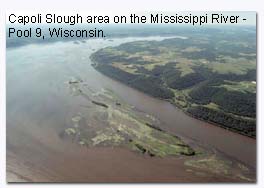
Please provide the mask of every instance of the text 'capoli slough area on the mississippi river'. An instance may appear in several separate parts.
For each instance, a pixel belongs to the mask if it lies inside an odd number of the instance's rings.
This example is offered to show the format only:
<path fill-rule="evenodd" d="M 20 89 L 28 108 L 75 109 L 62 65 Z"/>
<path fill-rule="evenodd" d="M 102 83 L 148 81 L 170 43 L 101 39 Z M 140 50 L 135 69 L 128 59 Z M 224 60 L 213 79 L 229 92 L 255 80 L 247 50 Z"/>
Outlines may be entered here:
<path fill-rule="evenodd" d="M 98 15 L 92 16 L 81 16 L 80 14 L 63 16 L 54 14 L 47 14 L 44 16 L 40 14 L 29 16 L 25 15 L 25 16 L 13 14 L 10 14 L 8 18 L 9 23 L 15 24 L 21 24 L 25 25 L 30 24 L 39 24 L 43 23 L 56 24 L 67 24 L 72 25 L 85 23 L 94 24 L 120 23 L 143 23 L 160 24 L 164 23 L 177 24 L 190 24 L 194 25 L 213 24 L 235 24 L 247 20 L 237 15 L 226 15 L 217 13 L 213 13 L 209 14 L 205 14 L 198 15 L 188 14 L 183 15 L 179 14 L 168 15 L 164 14 L 157 14 L 141 15 L 131 14 L 127 16 L 121 16 L 123 15 L 115 16 L 106 16 L 108 15 L 102 16 Z"/>

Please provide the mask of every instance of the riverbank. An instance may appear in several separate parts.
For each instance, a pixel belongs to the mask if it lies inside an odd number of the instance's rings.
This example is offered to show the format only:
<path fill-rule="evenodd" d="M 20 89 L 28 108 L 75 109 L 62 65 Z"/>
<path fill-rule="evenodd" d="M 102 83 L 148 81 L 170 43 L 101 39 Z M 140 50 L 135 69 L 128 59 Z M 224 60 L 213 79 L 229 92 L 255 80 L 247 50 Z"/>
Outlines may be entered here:
<path fill-rule="evenodd" d="M 30 45 L 19 48 L 7 50 L 7 163 L 7 181 L 12 182 L 18 181 L 49 182 L 143 182 L 213 182 L 249 182 L 238 177 L 225 177 L 221 175 L 199 169 L 199 164 L 188 163 L 197 167 L 188 167 L 184 165 L 184 159 L 195 159 L 191 156 L 181 157 L 153 157 L 135 152 L 123 147 L 85 147 L 69 140 L 61 139 L 60 133 L 77 120 L 76 116 L 86 117 L 89 121 L 92 109 L 97 106 L 102 110 L 109 109 L 87 101 L 87 92 L 91 90 L 95 96 L 104 88 L 113 90 L 123 100 L 130 105 L 137 111 L 146 113 L 158 118 L 162 123 L 160 127 L 165 131 L 186 139 L 182 139 L 189 145 L 201 144 L 225 154 L 236 161 L 240 161 L 247 166 L 252 166 L 253 169 L 249 168 L 250 178 L 255 179 L 255 148 L 256 144 L 254 140 L 196 120 L 187 116 L 169 103 L 148 96 L 132 88 L 126 86 L 103 75 L 94 69 L 89 58 L 90 54 L 97 50 L 110 45 L 114 46 L 127 41 L 143 40 L 131 38 L 127 39 L 121 38 L 113 41 L 93 40 L 77 44 L 70 42 L 41 45 Z M 82 80 L 83 86 L 89 86 L 86 91 L 82 93 L 70 86 L 69 81 L 73 77 Z M 96 120 L 87 125 L 99 125 Z M 81 120 L 79 125 L 84 125 L 89 122 Z M 121 106 L 115 103 L 119 108 L 125 103 L 119 101 Z M 98 102 L 104 101 L 94 100 Z"/>
<path fill-rule="evenodd" d="M 198 119 L 206 121 L 235 132 L 252 138 L 256 138 L 256 85 L 254 81 L 256 78 L 256 65 L 254 59 L 248 59 L 244 58 L 243 62 L 238 62 L 234 59 L 223 60 L 230 70 L 226 71 L 223 67 L 223 61 L 215 62 L 214 58 L 207 57 L 208 53 L 214 53 L 220 59 L 228 55 L 228 52 L 206 51 L 201 47 L 203 41 L 175 38 L 177 39 L 168 39 L 161 41 L 142 41 L 125 43 L 115 47 L 106 47 L 95 52 L 91 55 L 92 65 L 95 69 L 108 76 L 153 97 L 168 101 L 175 105 L 188 114 Z M 241 70 L 238 75 L 233 66 L 238 66 Z M 194 58 L 195 54 L 199 52 L 199 58 Z M 192 48 L 188 45 L 196 45 Z"/>

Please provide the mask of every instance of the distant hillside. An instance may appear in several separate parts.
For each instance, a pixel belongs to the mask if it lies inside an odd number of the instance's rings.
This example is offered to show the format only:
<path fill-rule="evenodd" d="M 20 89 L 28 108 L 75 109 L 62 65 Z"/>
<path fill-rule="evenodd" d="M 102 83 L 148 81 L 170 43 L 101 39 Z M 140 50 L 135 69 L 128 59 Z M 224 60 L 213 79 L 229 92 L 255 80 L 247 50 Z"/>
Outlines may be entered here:
<path fill-rule="evenodd" d="M 177 38 L 160 41 L 140 41 L 122 44 L 116 47 L 108 47 L 95 52 L 91 57 L 94 63 L 93 66 L 99 71 L 108 76 L 155 97 L 167 100 L 176 105 L 184 111 L 194 117 L 213 123 L 230 130 L 252 137 L 256 137 L 256 38 L 256 33 L 245 30 L 239 30 L 232 31 L 231 29 L 215 34 L 213 31 L 184 39 Z"/>

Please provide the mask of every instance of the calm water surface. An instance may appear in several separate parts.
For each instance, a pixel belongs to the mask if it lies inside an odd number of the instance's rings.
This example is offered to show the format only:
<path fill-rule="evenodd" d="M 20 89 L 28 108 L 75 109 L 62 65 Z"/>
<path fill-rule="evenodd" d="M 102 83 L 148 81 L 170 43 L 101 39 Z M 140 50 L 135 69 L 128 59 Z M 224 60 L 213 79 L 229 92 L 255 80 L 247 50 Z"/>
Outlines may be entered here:
<path fill-rule="evenodd" d="M 95 70 L 92 66 L 89 57 L 94 51 L 107 46 L 114 46 L 126 42 L 138 40 L 162 40 L 162 37 L 150 37 L 146 38 L 130 38 L 114 39 L 114 41 L 97 39 L 93 40 L 88 40 L 84 43 L 76 44 L 72 42 L 61 42 L 43 45 L 30 45 L 13 49 L 7 49 L 7 64 L 6 66 L 7 72 L 7 162 L 8 160 L 7 170 L 21 167 L 25 170 L 27 168 L 37 168 L 48 173 L 55 173 L 52 176 L 56 179 L 56 173 L 49 171 L 49 167 L 44 164 L 55 165 L 50 162 L 63 153 L 74 154 L 79 151 L 81 156 L 83 151 L 76 150 L 70 143 L 65 143 L 58 137 L 58 133 L 64 128 L 66 120 L 77 114 L 85 111 L 79 106 L 88 102 L 82 99 L 84 98 L 72 96 L 69 92 L 66 82 L 73 77 L 83 79 L 91 89 L 95 91 L 104 88 L 108 88 L 114 91 L 126 102 L 132 105 L 137 109 L 153 115 L 159 118 L 163 123 L 162 128 L 171 132 L 185 139 L 191 144 L 198 144 L 219 151 L 232 158 L 240 161 L 254 168 L 256 165 L 256 140 L 234 133 L 228 131 L 218 127 L 195 119 L 188 116 L 174 106 L 167 102 L 156 99 L 134 89 L 128 87 L 103 75 Z M 22 157 L 32 159 L 27 163 L 18 162 Z"/>

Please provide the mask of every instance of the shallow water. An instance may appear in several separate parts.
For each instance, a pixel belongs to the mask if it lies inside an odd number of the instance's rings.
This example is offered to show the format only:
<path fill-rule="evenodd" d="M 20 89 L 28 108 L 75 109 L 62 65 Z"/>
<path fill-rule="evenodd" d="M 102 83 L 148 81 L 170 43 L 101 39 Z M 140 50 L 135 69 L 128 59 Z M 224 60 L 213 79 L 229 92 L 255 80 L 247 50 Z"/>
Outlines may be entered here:
<path fill-rule="evenodd" d="M 140 40 L 162 40 L 162 37 L 148 37 L 146 38 L 123 38 L 112 41 L 99 39 L 89 40 L 85 43 L 61 42 L 43 45 L 30 45 L 13 49 L 7 49 L 7 67 L 7 171 L 18 179 L 28 179 L 32 181 L 124 181 L 143 181 L 144 177 L 150 181 L 152 177 L 156 177 L 156 181 L 161 180 L 166 181 L 166 175 L 168 181 L 225 181 L 225 178 L 207 177 L 201 178 L 194 176 L 184 179 L 184 176 L 189 176 L 179 159 L 147 159 L 124 149 L 99 148 L 89 149 L 78 148 L 74 144 L 61 140 L 58 135 L 65 126 L 68 120 L 79 113 L 85 113 L 87 109 L 80 107 L 88 103 L 82 96 L 74 96 L 70 93 L 66 82 L 73 77 L 82 79 L 94 92 L 106 88 L 111 89 L 126 102 L 134 106 L 138 110 L 154 115 L 161 120 L 163 129 L 174 133 L 193 145 L 199 145 L 216 150 L 255 169 L 256 165 L 256 141 L 252 139 L 195 119 L 188 116 L 168 102 L 162 101 L 146 95 L 109 78 L 96 71 L 91 65 L 90 54 L 103 47 L 118 45 L 125 42 Z M 173 167 L 176 163 L 182 172 L 180 176 L 178 172 L 173 173 Z M 114 173 L 106 172 L 110 167 Z M 116 178 L 122 174 L 124 175 L 123 179 Z M 165 173 L 156 174 L 155 171 L 161 171 Z M 74 173 L 70 173 L 68 169 L 73 169 Z M 89 173 L 85 171 L 90 168 Z"/>

